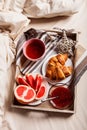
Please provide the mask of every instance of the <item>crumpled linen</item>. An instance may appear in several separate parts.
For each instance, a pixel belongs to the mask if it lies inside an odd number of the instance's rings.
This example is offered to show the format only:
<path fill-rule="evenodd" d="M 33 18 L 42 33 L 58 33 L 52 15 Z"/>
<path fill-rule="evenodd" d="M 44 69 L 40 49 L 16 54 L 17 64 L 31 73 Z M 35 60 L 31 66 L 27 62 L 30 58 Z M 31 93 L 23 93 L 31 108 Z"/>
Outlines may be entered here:
<path fill-rule="evenodd" d="M 24 5 L 26 1 L 27 0 L 5 0 L 4 5 L 4 10 L 9 10 L 18 12 L 22 12 L 24 7 Z"/>
<path fill-rule="evenodd" d="M 29 16 L 27 17 L 39 18 L 43 17 L 47 18 L 57 16 L 68 16 L 72 15 L 72 14 L 77 12 L 79 9 L 81 5 L 81 0 L 77 1 L 79 0 L 68 0 L 70 1 L 66 0 L 26 0 L 25 6 L 24 7 L 24 11 L 23 11 L 25 15 Z"/>
<path fill-rule="evenodd" d="M 29 24 L 30 20 L 28 19 L 27 18 L 27 17 L 20 13 L 15 12 L 11 11 L 1 11 L 0 14 L 0 28 L 3 32 L 7 33 L 5 32 L 8 32 L 11 38 L 15 39 L 17 36 L 18 35 L 19 35 L 22 30 Z"/>
<path fill-rule="evenodd" d="M 4 6 L 4 0 L 0 0 L 0 10 L 2 10 Z"/>
<path fill-rule="evenodd" d="M 6 11 L 1 11 L 0 14 L 0 68 L 1 70 L 5 70 L 6 68 L 6 71 L 13 61 L 11 60 L 14 59 L 15 51 L 15 46 L 14 41 L 19 34 L 22 33 L 24 28 L 29 25 L 30 20 L 28 19 L 22 14 L 16 12 L 10 11 L 4 12 Z"/>
<path fill-rule="evenodd" d="M 69 16 L 73 14 L 74 13 L 78 12 L 81 5 L 83 1 L 84 0 L 5 0 L 4 3 L 4 10 L 9 10 L 22 13 L 28 17 L 39 18 L 45 17 L 46 18 L 57 16 Z"/>
<path fill-rule="evenodd" d="M 10 77 L 11 79 L 10 75 L 11 77 L 10 73 L 8 76 L 9 71 L 8 71 L 12 64 L 15 60 L 16 50 L 15 46 L 15 42 L 14 42 L 17 36 L 21 33 L 22 33 L 24 28 L 29 25 L 30 20 L 22 14 L 16 12 L 10 11 L 4 12 L 6 11 L 0 11 L 0 129 L 4 130 L 4 126 L 7 126 L 8 123 L 5 121 L 4 117 L 8 95 L 10 94 L 9 89 L 10 89 L 9 85 L 11 84 Z M 2 127 L 3 125 L 3 129 Z M 7 128 L 5 129 L 7 130 Z M 13 78 L 14 80 L 14 77 Z"/>
<path fill-rule="evenodd" d="M 12 64 L 15 58 L 15 48 L 13 48 L 13 42 L 9 36 L 8 34 L 1 33 L 0 36 L 0 127 L 3 123 L 4 121 L 5 123 L 4 119 L 5 105 L 7 94 L 6 95 L 7 91 L 7 85 L 8 85 L 6 81 L 6 74 L 10 65 Z"/>
<path fill-rule="evenodd" d="M 14 58 L 15 54 L 15 47 L 16 46 L 11 44 L 14 44 L 12 40 L 9 36 L 10 35 L 2 33 L 1 35 L 0 33 L 0 72 L 8 69 L 11 64 L 13 61 L 15 57 Z M 14 48 L 12 47 L 14 46 Z"/>

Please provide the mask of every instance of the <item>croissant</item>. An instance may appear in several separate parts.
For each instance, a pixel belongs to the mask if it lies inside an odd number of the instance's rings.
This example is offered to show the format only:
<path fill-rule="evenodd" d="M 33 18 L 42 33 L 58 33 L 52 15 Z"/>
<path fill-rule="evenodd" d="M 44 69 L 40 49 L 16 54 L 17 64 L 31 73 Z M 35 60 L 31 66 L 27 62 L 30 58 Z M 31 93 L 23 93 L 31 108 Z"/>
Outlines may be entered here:
<path fill-rule="evenodd" d="M 65 78 L 65 74 L 64 73 L 60 67 L 56 67 L 57 79 L 64 79 Z"/>
<path fill-rule="evenodd" d="M 62 70 L 66 77 L 71 75 L 72 71 L 72 67 L 68 66 L 70 67 L 64 66 L 63 66 Z"/>
<path fill-rule="evenodd" d="M 47 78 L 52 79 L 52 71 L 48 69 L 46 72 L 46 77 L 49 77 Z"/>
<path fill-rule="evenodd" d="M 67 61 L 68 57 L 68 55 L 66 54 L 59 54 L 56 56 L 51 58 L 48 62 L 46 70 L 46 77 L 47 77 L 52 80 L 60 80 L 64 79 L 69 76 L 71 75 L 73 68 L 70 66 L 65 66 L 65 62 Z"/>
<path fill-rule="evenodd" d="M 64 65 L 68 57 L 68 54 L 59 54 L 56 56 L 59 62 L 63 65 Z"/>
<path fill-rule="evenodd" d="M 48 67 L 46 68 L 51 70 L 55 68 L 55 63 L 53 62 L 49 62 L 47 66 Z"/>
<path fill-rule="evenodd" d="M 52 78 L 53 80 L 57 80 L 58 78 L 58 77 L 57 73 L 56 68 L 52 71 Z"/>
<path fill-rule="evenodd" d="M 58 62 L 57 56 L 56 58 L 55 56 L 53 57 L 48 61 L 50 62 L 54 62 L 54 63 Z"/>
<path fill-rule="evenodd" d="M 63 66 L 58 62 L 56 62 L 56 67 L 60 67 L 62 69 Z"/>

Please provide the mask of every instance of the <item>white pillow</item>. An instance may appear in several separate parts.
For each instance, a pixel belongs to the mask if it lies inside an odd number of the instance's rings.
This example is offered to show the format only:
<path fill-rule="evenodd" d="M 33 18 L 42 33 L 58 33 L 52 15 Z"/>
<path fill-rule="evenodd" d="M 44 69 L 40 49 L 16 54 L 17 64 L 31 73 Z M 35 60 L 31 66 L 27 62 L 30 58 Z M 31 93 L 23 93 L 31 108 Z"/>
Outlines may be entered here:
<path fill-rule="evenodd" d="M 64 15 L 68 16 L 72 14 L 77 12 L 81 4 L 81 1 L 83 0 L 26 0 L 26 2 L 24 8 L 23 13 L 29 17 L 39 18 L 44 17 L 51 17 L 63 15 L 66 16 Z"/>

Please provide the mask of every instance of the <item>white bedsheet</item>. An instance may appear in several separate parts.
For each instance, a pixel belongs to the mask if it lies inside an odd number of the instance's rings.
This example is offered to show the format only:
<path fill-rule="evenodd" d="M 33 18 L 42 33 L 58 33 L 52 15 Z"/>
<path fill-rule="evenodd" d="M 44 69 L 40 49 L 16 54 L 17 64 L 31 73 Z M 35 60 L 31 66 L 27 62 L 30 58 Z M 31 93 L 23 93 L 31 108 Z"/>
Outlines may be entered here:
<path fill-rule="evenodd" d="M 1 130 L 44 130 L 78 130 L 87 130 L 87 84 L 87 70 L 84 74 L 79 82 L 77 86 L 77 104 L 76 113 L 71 116 L 69 116 L 65 114 L 53 113 L 49 113 L 29 111 L 14 109 L 10 108 L 11 90 L 12 92 L 14 79 L 15 69 L 15 64 L 14 64 L 7 70 L 1 70 L 0 81 L 0 91 L 4 92 L 4 96 L 3 93 L 0 98 L 1 107 L 0 110 L 0 120 L 2 121 L 2 125 L 3 125 L 0 129 Z M 77 31 L 81 32 L 79 35 L 79 44 L 83 45 L 86 49 L 87 47 L 87 21 L 87 0 L 85 0 L 79 12 L 80 13 L 75 14 L 71 17 L 66 17 L 47 19 L 41 19 L 37 20 L 35 19 L 31 20 L 31 23 L 29 27 L 42 28 L 49 28 L 49 29 L 55 26 L 55 27 L 68 28 L 73 28 Z M 5 110 L 5 114 L 4 112 Z M 2 119 L 3 117 L 3 121 Z"/>

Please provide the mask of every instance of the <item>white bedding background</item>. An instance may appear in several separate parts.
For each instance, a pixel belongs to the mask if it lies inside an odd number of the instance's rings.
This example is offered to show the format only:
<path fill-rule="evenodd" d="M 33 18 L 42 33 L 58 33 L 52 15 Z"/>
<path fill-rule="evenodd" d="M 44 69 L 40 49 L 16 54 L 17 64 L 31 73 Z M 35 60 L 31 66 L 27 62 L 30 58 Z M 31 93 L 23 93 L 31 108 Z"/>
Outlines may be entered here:
<path fill-rule="evenodd" d="M 74 115 L 70 116 L 66 115 L 67 114 L 51 113 L 37 112 L 25 110 L 17 109 L 13 109 L 10 107 L 11 99 L 11 93 L 13 88 L 15 71 L 15 64 L 11 64 L 14 62 L 15 58 L 15 47 L 14 40 L 19 32 L 20 27 L 22 31 L 24 27 L 29 24 L 29 28 L 30 27 L 43 28 L 49 28 L 49 29 L 56 26 L 56 27 L 65 28 L 73 28 L 77 31 L 80 31 L 79 38 L 79 44 L 83 45 L 86 49 L 87 47 L 87 20 L 87 13 L 86 15 L 87 9 L 87 0 L 84 0 L 82 5 L 79 10 L 79 12 L 75 14 L 70 17 L 66 17 L 45 19 L 32 20 L 30 24 L 29 23 L 30 21 L 30 20 L 20 13 L 21 9 L 17 14 L 15 11 L 15 15 L 9 14 L 14 12 L 13 11 L 8 14 L 5 10 L 5 12 L 0 12 L 0 33 L 0 83 L 0 130 L 35 130 L 33 129 L 40 130 L 67 130 L 77 130 L 75 129 L 82 130 L 87 130 L 87 85 L 86 87 L 87 81 L 87 72 L 83 75 L 77 86 L 77 105 L 76 112 Z M 18 27 L 19 24 L 19 29 L 15 27 Z M 8 9 L 9 5 L 8 7 L 7 5 L 7 11 Z M 25 3 L 25 0 L 22 1 Z M 7 15 L 2 15 L 5 14 Z M 20 16 L 20 15 L 21 15 L 21 19 Z"/>
<path fill-rule="evenodd" d="M 68 0 L 70 1 L 62 0 L 5 0 L 4 5 L 3 4 L 1 1 L 2 5 L 2 6 L 6 12 L 7 9 L 8 10 L 19 12 L 23 13 L 24 14 L 29 17 L 37 18 L 48 17 L 46 18 L 51 17 L 52 17 L 60 15 L 64 15 L 68 16 L 73 14 L 74 13 L 78 12 L 79 9 L 81 5 L 83 0 Z M 4 0 L 0 0 L 2 1 Z"/>

